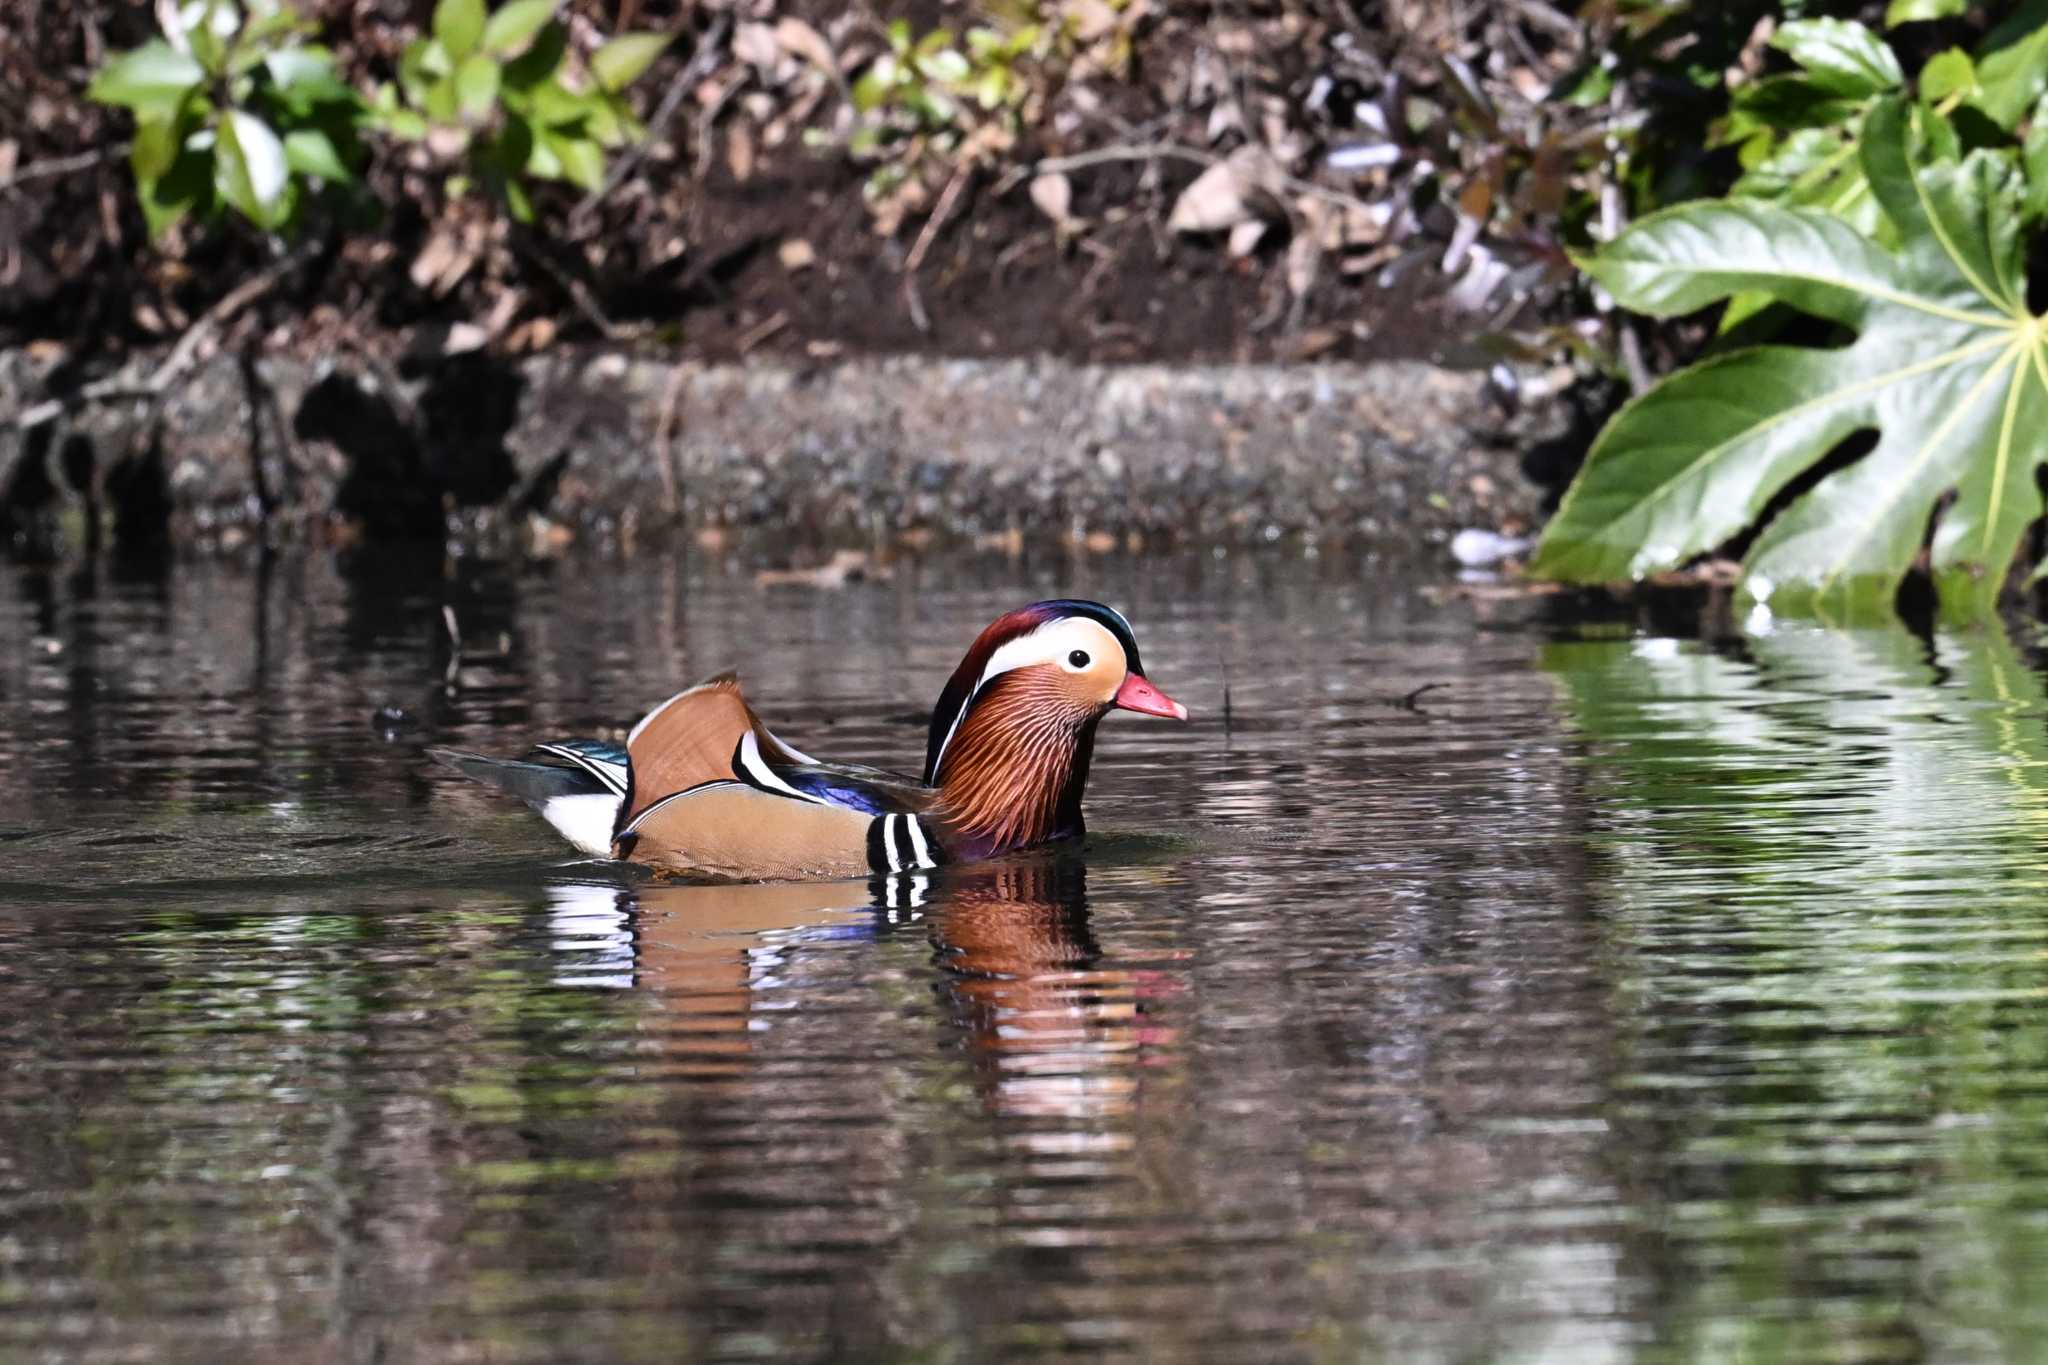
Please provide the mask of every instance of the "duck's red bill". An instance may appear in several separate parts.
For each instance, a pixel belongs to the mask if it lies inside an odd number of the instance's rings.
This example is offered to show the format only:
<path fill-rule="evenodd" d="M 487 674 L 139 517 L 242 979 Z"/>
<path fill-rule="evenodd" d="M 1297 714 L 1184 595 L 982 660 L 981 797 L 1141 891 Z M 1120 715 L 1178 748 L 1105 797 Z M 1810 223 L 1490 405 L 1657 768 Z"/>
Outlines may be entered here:
<path fill-rule="evenodd" d="M 1162 693 L 1145 678 L 1135 673 L 1126 676 L 1113 701 L 1115 707 L 1145 714 L 1186 721 L 1189 712 L 1185 706 Z"/>

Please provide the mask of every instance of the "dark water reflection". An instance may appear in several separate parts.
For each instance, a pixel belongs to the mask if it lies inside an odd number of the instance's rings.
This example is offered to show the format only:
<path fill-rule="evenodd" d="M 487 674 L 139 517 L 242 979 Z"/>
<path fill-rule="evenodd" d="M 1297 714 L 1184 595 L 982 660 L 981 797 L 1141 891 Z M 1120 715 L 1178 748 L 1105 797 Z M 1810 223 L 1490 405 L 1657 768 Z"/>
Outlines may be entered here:
<path fill-rule="evenodd" d="M 1550 607 L 1445 604 L 1357 565 L 1281 561 L 941 566 L 836 593 L 757 589 L 747 576 L 650 560 L 533 571 L 428 562 L 345 576 L 323 561 L 180 567 L 162 576 L 0 574 L 0 1359 L 389 1360 L 957 1359 L 1058 1354 L 1217 1360 L 2027 1359 L 2042 1339 L 2048 1248 L 2048 735 L 2041 679 L 2003 639 L 1769 630 L 1720 647 L 1558 621 Z M 964 641 L 997 610 L 1059 590 L 1116 600 L 1138 621 L 1152 674 L 1198 713 L 1190 727 L 1111 721 L 1091 788 L 1091 847 L 943 874 L 883 906 L 862 886 L 662 886 L 563 855 L 538 822 L 418 759 L 425 741 L 506 749 L 528 736 L 615 728 L 679 681 L 735 664 L 778 727 L 807 748 L 916 766 L 924 711 Z M 367 719 L 389 704 L 418 725 L 389 741 Z M 464 626 L 452 675 L 442 605 Z"/>

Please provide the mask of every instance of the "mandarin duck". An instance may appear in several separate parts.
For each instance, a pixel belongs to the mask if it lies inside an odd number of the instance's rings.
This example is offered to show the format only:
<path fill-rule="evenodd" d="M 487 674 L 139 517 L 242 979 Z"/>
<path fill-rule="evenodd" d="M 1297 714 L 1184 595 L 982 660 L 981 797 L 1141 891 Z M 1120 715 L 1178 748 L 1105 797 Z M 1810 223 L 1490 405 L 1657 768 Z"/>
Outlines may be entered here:
<path fill-rule="evenodd" d="M 837 878 L 921 871 L 949 862 L 972 862 L 1083 833 L 1081 804 L 1097 723 L 1112 708 L 1185 721 L 1188 711 L 1147 680 L 1129 622 L 1114 609 L 1089 601 L 1053 599 L 1007 613 L 982 631 L 944 687 L 930 720 L 924 769 L 920 781 L 868 767 L 819 761 L 775 737 L 749 706 L 733 673 L 722 674 L 669 698 L 632 727 L 623 750 L 590 739 L 541 745 L 519 762 L 438 748 L 427 750 L 436 760 L 526 801 L 584 853 L 638 863 L 664 873 L 746 880 Z"/>

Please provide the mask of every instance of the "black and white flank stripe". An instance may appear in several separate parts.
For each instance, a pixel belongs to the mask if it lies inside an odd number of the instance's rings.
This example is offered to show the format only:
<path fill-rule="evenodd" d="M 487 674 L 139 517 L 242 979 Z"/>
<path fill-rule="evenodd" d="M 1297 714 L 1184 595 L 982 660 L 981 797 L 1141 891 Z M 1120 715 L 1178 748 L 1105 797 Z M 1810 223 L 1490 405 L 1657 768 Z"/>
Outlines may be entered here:
<path fill-rule="evenodd" d="M 908 814 L 892 814 L 877 817 L 870 823 L 868 835 L 868 859 L 871 869 L 878 874 L 888 875 L 915 870 L 927 870 L 938 866 L 942 859 L 935 845 L 916 816 Z"/>

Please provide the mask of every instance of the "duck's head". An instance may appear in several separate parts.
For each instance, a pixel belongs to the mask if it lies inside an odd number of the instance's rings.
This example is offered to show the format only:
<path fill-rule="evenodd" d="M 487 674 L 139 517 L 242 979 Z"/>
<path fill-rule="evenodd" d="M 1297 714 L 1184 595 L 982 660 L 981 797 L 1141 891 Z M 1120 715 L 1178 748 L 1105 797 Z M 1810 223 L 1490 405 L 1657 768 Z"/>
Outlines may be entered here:
<path fill-rule="evenodd" d="M 1054 600 L 1035 603 L 997 618 L 974 642 L 944 689 L 931 719 L 924 777 L 926 784 L 943 789 L 964 820 L 999 827 L 1006 842 L 1027 842 L 1078 829 L 1079 805 L 1096 724 L 1111 708 L 1185 720 L 1187 709 L 1158 690 L 1146 676 L 1129 621 L 1113 609 L 1091 601 Z"/>

